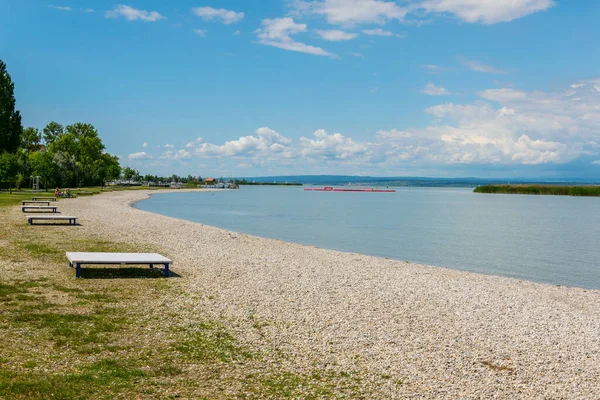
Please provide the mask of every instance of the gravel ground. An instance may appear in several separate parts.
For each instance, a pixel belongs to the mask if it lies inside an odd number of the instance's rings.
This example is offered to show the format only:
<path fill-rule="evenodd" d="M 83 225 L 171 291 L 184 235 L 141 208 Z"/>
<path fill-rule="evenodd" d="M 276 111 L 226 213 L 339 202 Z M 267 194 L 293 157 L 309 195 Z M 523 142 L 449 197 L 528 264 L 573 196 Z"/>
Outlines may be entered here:
<path fill-rule="evenodd" d="M 76 228 L 114 240 L 156 245 L 174 260 L 173 270 L 180 278 L 186 291 L 204 294 L 215 301 L 194 303 L 185 296 L 174 297 L 171 307 L 185 307 L 191 312 L 206 313 L 224 319 L 240 342 L 264 352 L 278 352 L 286 367 L 301 372 L 317 367 L 343 371 L 366 370 L 376 392 L 388 398 L 459 399 L 600 399 L 600 291 L 555 286 L 328 250 L 250 236 L 141 211 L 128 206 L 133 202 L 148 197 L 146 191 L 124 191 L 59 202 L 59 210 L 64 214 L 80 216 L 81 226 Z"/>

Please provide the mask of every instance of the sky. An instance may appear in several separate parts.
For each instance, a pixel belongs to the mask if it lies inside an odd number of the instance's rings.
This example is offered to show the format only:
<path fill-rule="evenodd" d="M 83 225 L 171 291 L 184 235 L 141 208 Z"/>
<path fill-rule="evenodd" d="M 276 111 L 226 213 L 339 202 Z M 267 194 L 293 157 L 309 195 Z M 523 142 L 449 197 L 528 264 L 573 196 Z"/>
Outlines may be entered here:
<path fill-rule="evenodd" d="M 60 123 L 89 122 L 98 129 L 109 153 L 118 155 L 122 164 L 138 169 L 142 174 L 212 176 L 255 176 L 325 174 L 450 177 L 600 179 L 600 2 L 596 0 L 306 0 L 122 0 L 124 4 L 100 0 L 0 0 L 0 55 L 15 83 L 15 93 L 25 126 L 43 127 L 52 120 Z"/>

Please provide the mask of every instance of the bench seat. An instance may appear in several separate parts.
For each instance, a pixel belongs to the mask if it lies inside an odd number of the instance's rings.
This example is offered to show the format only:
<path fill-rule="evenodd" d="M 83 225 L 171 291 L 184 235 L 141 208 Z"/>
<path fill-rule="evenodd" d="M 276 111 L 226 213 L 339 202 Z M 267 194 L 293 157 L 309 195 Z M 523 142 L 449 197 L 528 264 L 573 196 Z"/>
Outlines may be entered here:
<path fill-rule="evenodd" d="M 27 209 L 31 210 L 40 211 L 48 211 L 54 213 L 58 212 L 57 211 L 57 206 L 33 206 L 23 205 L 21 206 L 22 212 L 26 212 Z"/>
<path fill-rule="evenodd" d="M 34 201 L 38 200 L 47 201 L 56 201 L 56 198 L 54 197 L 32 197 L 33 202 Z"/>
<path fill-rule="evenodd" d="M 81 265 L 86 264 L 115 265 L 141 265 L 148 264 L 152 269 L 155 264 L 161 264 L 165 267 L 164 271 L 165 277 L 169 277 L 169 266 L 173 261 L 157 253 L 114 253 L 92 252 L 67 252 L 66 257 L 68 258 L 70 267 L 76 266 L 76 277 L 80 277 L 81 273 Z"/>
<path fill-rule="evenodd" d="M 69 223 L 70 224 L 77 225 L 77 217 L 73 216 L 67 216 L 59 215 L 61 216 L 51 215 L 31 215 L 27 216 L 27 218 L 29 225 L 33 225 L 33 221 L 39 220 L 60 221 L 68 221 Z"/>
<path fill-rule="evenodd" d="M 22 200 L 21 205 L 33 204 L 36 205 L 43 205 L 50 206 L 50 201 L 31 200 Z"/>

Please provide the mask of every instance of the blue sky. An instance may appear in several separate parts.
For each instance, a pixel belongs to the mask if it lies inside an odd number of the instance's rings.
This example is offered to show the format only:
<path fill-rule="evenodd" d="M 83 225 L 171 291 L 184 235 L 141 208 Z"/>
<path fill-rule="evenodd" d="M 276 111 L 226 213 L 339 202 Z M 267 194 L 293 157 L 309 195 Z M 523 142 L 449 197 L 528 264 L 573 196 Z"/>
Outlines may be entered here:
<path fill-rule="evenodd" d="M 144 173 L 214 176 L 246 176 L 300 174 L 331 174 L 439 176 L 599 178 L 600 169 L 600 2 L 591 0 L 423 0 L 401 1 L 357 0 L 246 0 L 194 1 L 124 0 L 123 4 L 105 1 L 65 0 L 1 0 L 0 5 L 0 53 L 16 84 L 16 94 L 24 125 L 42 128 L 51 120 L 66 124 L 82 120 L 97 126 L 109 152 Z"/>

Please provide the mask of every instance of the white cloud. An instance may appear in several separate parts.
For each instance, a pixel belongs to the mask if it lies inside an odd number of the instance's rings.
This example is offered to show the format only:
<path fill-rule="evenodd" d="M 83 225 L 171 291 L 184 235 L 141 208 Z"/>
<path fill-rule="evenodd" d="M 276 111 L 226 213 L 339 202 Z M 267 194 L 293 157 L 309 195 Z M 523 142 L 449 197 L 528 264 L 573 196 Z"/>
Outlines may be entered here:
<path fill-rule="evenodd" d="M 87 9 L 83 9 L 81 10 L 85 13 L 91 13 L 95 12 L 95 10 L 91 8 L 85 8 Z"/>
<path fill-rule="evenodd" d="M 369 36 L 378 36 L 389 37 L 393 36 L 400 37 L 404 37 L 403 35 L 397 34 L 394 33 L 390 31 L 386 31 L 380 28 L 375 28 L 377 29 L 366 29 L 362 31 L 365 34 Z"/>
<path fill-rule="evenodd" d="M 383 24 L 394 19 L 402 21 L 409 9 L 399 7 L 395 2 L 376 0 L 328 0 L 316 1 L 292 0 L 289 2 L 292 7 L 294 15 L 320 15 L 325 17 L 328 23 L 336 25 L 353 26 L 360 24 L 370 23 Z"/>
<path fill-rule="evenodd" d="M 148 146 L 147 142 L 144 142 L 142 146 L 143 148 L 147 148 Z"/>
<path fill-rule="evenodd" d="M 413 4 L 412 9 L 423 9 L 428 12 L 441 13 L 450 13 L 455 15 L 465 22 L 474 23 L 493 24 L 503 22 L 509 22 L 536 12 L 547 10 L 555 4 L 552 0 L 426 0 Z"/>
<path fill-rule="evenodd" d="M 152 159 L 152 156 L 149 155 L 145 152 L 139 152 L 135 153 L 129 154 L 128 159 L 131 160 L 145 160 Z"/>
<path fill-rule="evenodd" d="M 192 29 L 193 32 L 197 35 L 201 37 L 206 37 L 207 30 L 199 29 Z"/>
<path fill-rule="evenodd" d="M 275 19 L 266 19 L 261 22 L 262 28 L 256 31 L 261 44 L 272 46 L 286 50 L 300 52 L 322 56 L 334 57 L 333 54 L 321 48 L 294 41 L 289 35 L 306 32 L 307 28 L 306 24 L 298 24 L 294 22 L 292 18 L 277 18 Z"/>
<path fill-rule="evenodd" d="M 192 9 L 192 13 L 200 17 L 205 20 L 210 21 L 219 20 L 225 24 L 232 24 L 236 23 L 240 21 L 244 18 L 244 12 L 237 12 L 224 9 L 217 9 L 210 7 L 197 7 Z"/>
<path fill-rule="evenodd" d="M 456 16 L 463 21 L 470 23 L 492 24 L 511 21 L 531 14 L 549 9 L 555 4 L 553 0 L 414 0 L 401 7 L 395 1 L 375 0 L 288 0 L 293 16 L 316 15 L 324 17 L 329 24 L 348 26 L 353 26 L 361 24 L 377 24 L 382 25 L 390 21 L 395 20 L 420 24 L 422 21 L 413 19 L 405 20 L 408 14 L 414 15 L 418 18 L 426 14 L 448 13 Z"/>
<path fill-rule="evenodd" d="M 440 66 L 432 64 L 427 64 L 420 67 L 424 68 L 427 71 L 433 74 L 439 74 L 447 70 L 447 68 Z"/>
<path fill-rule="evenodd" d="M 600 160 L 595 160 L 597 161 L 593 161 L 592 164 L 599 165 L 600 165 Z"/>
<path fill-rule="evenodd" d="M 600 85 L 593 85 L 593 88 L 598 92 L 600 92 Z"/>
<path fill-rule="evenodd" d="M 119 4 L 114 7 L 114 9 L 105 12 L 105 18 L 113 18 L 124 17 L 126 20 L 131 21 L 141 20 L 147 22 L 154 22 L 167 18 L 155 11 L 147 11 L 136 9 L 126 5 Z"/>
<path fill-rule="evenodd" d="M 238 30 L 232 33 L 235 35 L 241 35 L 241 31 L 240 30 Z"/>
<path fill-rule="evenodd" d="M 203 138 L 202 137 L 198 137 L 198 138 L 191 142 L 187 143 L 186 148 L 194 148 L 198 146 L 203 140 Z"/>
<path fill-rule="evenodd" d="M 466 67 L 471 70 L 477 72 L 485 73 L 500 74 L 506 74 L 506 71 L 503 70 L 490 65 L 485 64 L 479 61 L 473 60 L 469 60 L 463 57 L 459 57 L 459 61 Z"/>
<path fill-rule="evenodd" d="M 359 36 L 357 35 L 359 34 L 346 32 L 341 30 L 316 30 L 315 32 L 321 37 L 326 40 L 331 41 L 345 41 L 353 39 Z"/>
<path fill-rule="evenodd" d="M 259 129 L 253 134 L 220 144 L 206 143 L 200 138 L 190 142 L 183 151 L 175 152 L 169 149 L 162 157 L 182 160 L 190 157 L 215 158 L 225 164 L 230 161 L 235 165 L 252 165 L 258 167 L 295 168 L 300 171 L 318 167 L 323 171 L 366 171 L 372 168 L 382 170 L 463 164 L 516 166 L 523 165 L 561 164 L 581 159 L 600 164 L 600 93 L 593 87 L 594 81 L 581 81 L 582 85 L 572 89 L 581 101 L 574 102 L 563 92 L 524 91 L 511 88 L 489 89 L 477 93 L 478 100 L 467 104 L 443 103 L 428 108 L 424 111 L 432 120 L 425 127 L 379 130 L 372 138 L 359 140 L 337 133 L 330 134 L 320 128 L 312 134 L 294 140 L 266 127 Z"/>
<path fill-rule="evenodd" d="M 165 148 L 170 149 L 172 149 L 176 147 L 172 144 L 167 144 L 163 147 Z"/>
<path fill-rule="evenodd" d="M 72 11 L 72 8 L 69 6 L 48 6 L 51 8 L 62 11 Z"/>
<path fill-rule="evenodd" d="M 439 87 L 430 82 L 421 90 L 421 93 L 433 96 L 437 96 L 448 95 L 451 93 L 447 91 L 447 89 L 443 87 Z"/>

